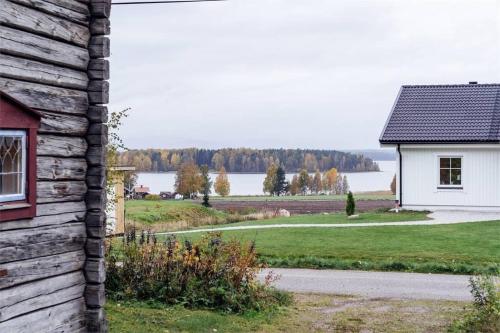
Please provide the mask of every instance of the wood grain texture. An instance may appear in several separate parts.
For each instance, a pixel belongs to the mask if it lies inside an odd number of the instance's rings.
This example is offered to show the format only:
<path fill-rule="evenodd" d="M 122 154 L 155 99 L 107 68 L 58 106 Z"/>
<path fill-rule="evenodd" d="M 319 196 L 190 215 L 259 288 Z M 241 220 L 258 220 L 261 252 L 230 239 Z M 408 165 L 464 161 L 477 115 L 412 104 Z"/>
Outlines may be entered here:
<path fill-rule="evenodd" d="M 0 289 L 1 289 L 27 282 L 71 272 L 81 270 L 85 263 L 85 254 L 83 250 L 82 250 L 49 256 L 26 260 L 12 262 L 0 265 L 0 269 L 7 271 L 6 275 L 0 278 Z"/>
<path fill-rule="evenodd" d="M 37 155 L 42 156 L 72 157 L 84 157 L 86 153 L 87 149 L 87 144 L 84 138 L 78 137 L 63 137 L 59 136 L 47 135 L 40 134 L 37 138 L 38 143 L 37 146 Z"/>
<path fill-rule="evenodd" d="M 0 58 L 0 75 L 5 78 L 9 78 L 43 84 L 45 84 L 67 88 L 72 88 L 80 90 L 86 90 L 89 81 L 86 73 L 84 72 L 41 62 L 7 55 L 3 54 Z M 97 69 L 91 72 L 98 76 L 98 73 L 103 73 L 104 69 L 100 71 Z M 108 76 L 109 74 L 109 67 L 108 69 Z"/>
<path fill-rule="evenodd" d="M 92 36 L 88 47 L 89 54 L 91 58 L 105 58 L 110 56 L 110 41 L 108 37 L 102 36 Z"/>
<path fill-rule="evenodd" d="M 0 52 L 7 54 L 31 59 L 69 67 L 82 70 L 86 70 L 89 59 L 89 54 L 87 49 L 65 43 L 48 38 L 10 28 L 4 26 L 0 26 Z"/>
<path fill-rule="evenodd" d="M 68 201 L 80 201 L 84 199 L 87 192 L 87 187 L 84 181 L 38 181 L 37 184 L 37 203 L 63 202 Z"/>
<path fill-rule="evenodd" d="M 86 117 L 55 113 L 46 111 L 38 110 L 42 115 L 39 133 L 56 134 L 68 135 L 75 136 L 81 136 L 85 135 L 88 127 L 88 120 Z"/>
<path fill-rule="evenodd" d="M 25 315 L 19 316 L 0 323 L 0 332 L 31 333 L 35 332 L 40 333 L 56 332 L 61 333 L 65 332 L 78 333 L 88 332 L 85 326 L 85 303 L 83 297 L 51 307 L 32 312 Z"/>
<path fill-rule="evenodd" d="M 27 7 L 16 4 L 6 0 L 0 0 L 0 7 L 3 9 L 0 12 L 0 24 L 30 32 L 54 39 L 74 44 L 82 47 L 86 47 L 90 38 L 90 32 L 88 27 L 62 18 L 44 13 Z"/>
<path fill-rule="evenodd" d="M 37 310 L 43 307 L 52 306 L 82 297 L 85 290 L 85 279 L 83 273 L 80 271 L 40 280 L 27 285 L 18 286 L 6 289 L 0 290 L 0 322 L 4 321 L 17 316 Z M 91 298 L 93 302 L 99 302 L 99 294 L 95 292 L 95 296 Z"/>
<path fill-rule="evenodd" d="M 43 216 L 39 216 L 32 219 L 27 219 L 12 221 L 4 222 L 0 223 L 0 231 L 4 232 L 3 231 L 19 229 L 35 228 L 53 225 L 57 225 L 61 224 L 84 221 L 86 213 L 85 211 L 80 211 L 78 207 L 79 211 L 69 212 L 63 212 L 69 210 L 63 206 L 69 203 L 56 203 L 61 206 L 59 210 L 63 213 Z M 37 207 L 44 206 L 48 206 L 48 204 L 44 205 L 37 205 Z M 55 203 L 50 205 L 56 205 Z"/>
<path fill-rule="evenodd" d="M 91 21 L 90 28 L 90 33 L 93 35 L 109 35 L 110 33 L 110 20 L 107 18 L 96 18 Z"/>
<path fill-rule="evenodd" d="M 86 237 L 85 223 L 74 223 L 58 225 L 54 225 L 40 228 L 4 231 L 0 233 L 0 264 L 62 253 L 76 251 L 84 248 Z M 99 249 L 95 248 L 96 252 Z"/>
<path fill-rule="evenodd" d="M 12 2 L 20 4 L 25 6 L 31 8 L 35 9 L 41 12 L 60 17 L 77 22 L 84 24 L 87 24 L 89 21 L 89 9 L 87 5 L 79 3 L 78 1 L 68 0 L 9 0 Z"/>
<path fill-rule="evenodd" d="M 85 115 L 88 108 L 88 97 L 87 93 L 83 91 L 49 86 L 41 84 L 27 82 L 4 78 L 0 78 L 0 89 L 30 107 L 36 109 L 73 114 Z"/>
<path fill-rule="evenodd" d="M 37 180 L 85 180 L 87 168 L 86 160 L 82 158 L 71 158 L 49 157 L 37 157 Z"/>
<path fill-rule="evenodd" d="M 109 61 L 104 59 L 91 59 L 88 66 L 88 70 L 87 73 L 90 80 L 108 80 L 110 76 L 109 69 Z"/>
<path fill-rule="evenodd" d="M 66 213 L 70 213 L 85 212 L 86 210 L 86 205 L 84 201 L 74 202 L 57 203 L 41 204 L 37 205 L 37 213 L 38 217 L 46 216 L 51 215 L 57 215 Z"/>

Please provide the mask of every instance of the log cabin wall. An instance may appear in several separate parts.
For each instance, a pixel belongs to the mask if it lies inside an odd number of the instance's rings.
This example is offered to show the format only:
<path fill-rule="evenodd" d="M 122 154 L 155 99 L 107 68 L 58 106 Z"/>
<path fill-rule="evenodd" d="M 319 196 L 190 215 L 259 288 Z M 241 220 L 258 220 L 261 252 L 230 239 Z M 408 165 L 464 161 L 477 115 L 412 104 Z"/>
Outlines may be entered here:
<path fill-rule="evenodd" d="M 109 56 L 109 20 L 111 0 L 0 0 L 0 89 L 43 114 L 38 135 L 37 160 L 37 216 L 32 219 L 0 222 L 0 332 L 103 332 L 107 330 L 103 306 L 104 302 L 105 166 L 104 146 L 107 138 L 107 116 L 109 65 L 105 58 Z"/>

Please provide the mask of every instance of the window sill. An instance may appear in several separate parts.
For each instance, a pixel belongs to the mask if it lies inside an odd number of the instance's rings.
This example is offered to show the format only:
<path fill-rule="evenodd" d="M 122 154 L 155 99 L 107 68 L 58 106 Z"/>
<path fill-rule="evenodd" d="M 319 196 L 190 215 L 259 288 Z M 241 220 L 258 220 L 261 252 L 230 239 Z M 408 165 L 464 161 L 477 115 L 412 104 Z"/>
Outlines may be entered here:
<path fill-rule="evenodd" d="M 450 187 L 444 186 L 441 186 L 437 187 L 438 192 L 440 190 L 445 190 L 458 191 L 456 190 L 460 191 L 464 189 L 463 187 Z"/>
<path fill-rule="evenodd" d="M 0 211 L 11 210 L 18 209 L 22 209 L 31 207 L 32 206 L 28 203 L 18 203 L 16 204 L 0 204 Z"/>

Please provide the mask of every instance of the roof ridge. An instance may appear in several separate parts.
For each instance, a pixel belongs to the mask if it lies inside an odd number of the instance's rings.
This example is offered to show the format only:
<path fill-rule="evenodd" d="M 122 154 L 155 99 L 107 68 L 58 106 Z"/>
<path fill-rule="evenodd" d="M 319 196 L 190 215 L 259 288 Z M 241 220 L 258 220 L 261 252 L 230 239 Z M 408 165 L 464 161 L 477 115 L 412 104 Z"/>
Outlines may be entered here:
<path fill-rule="evenodd" d="M 487 86 L 496 87 L 496 86 L 500 87 L 500 83 L 478 83 L 476 84 L 425 84 L 407 85 L 403 85 L 401 86 L 405 88 L 409 87 L 413 88 L 418 87 L 474 87 L 483 86 L 481 87 Z"/>

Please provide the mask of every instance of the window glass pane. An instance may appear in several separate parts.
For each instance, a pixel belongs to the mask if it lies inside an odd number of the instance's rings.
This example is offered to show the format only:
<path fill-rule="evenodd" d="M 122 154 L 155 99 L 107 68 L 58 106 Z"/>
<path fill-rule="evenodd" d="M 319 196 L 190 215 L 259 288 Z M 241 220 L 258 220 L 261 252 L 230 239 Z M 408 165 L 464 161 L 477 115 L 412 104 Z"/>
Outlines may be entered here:
<path fill-rule="evenodd" d="M 461 158 L 451 158 L 451 168 L 461 168 Z"/>
<path fill-rule="evenodd" d="M 451 185 L 461 185 L 461 169 L 452 169 L 451 172 Z"/>
<path fill-rule="evenodd" d="M 450 158 L 440 158 L 440 168 L 449 168 L 450 166 Z"/>
<path fill-rule="evenodd" d="M 443 185 L 450 185 L 450 170 L 448 169 L 441 169 L 440 172 L 440 184 Z"/>
<path fill-rule="evenodd" d="M 23 149 L 23 137 L 20 135 L 12 135 L 12 133 L 6 132 L 6 134 L 0 131 L 0 196 L 5 195 L 10 195 L 23 194 Z"/>

